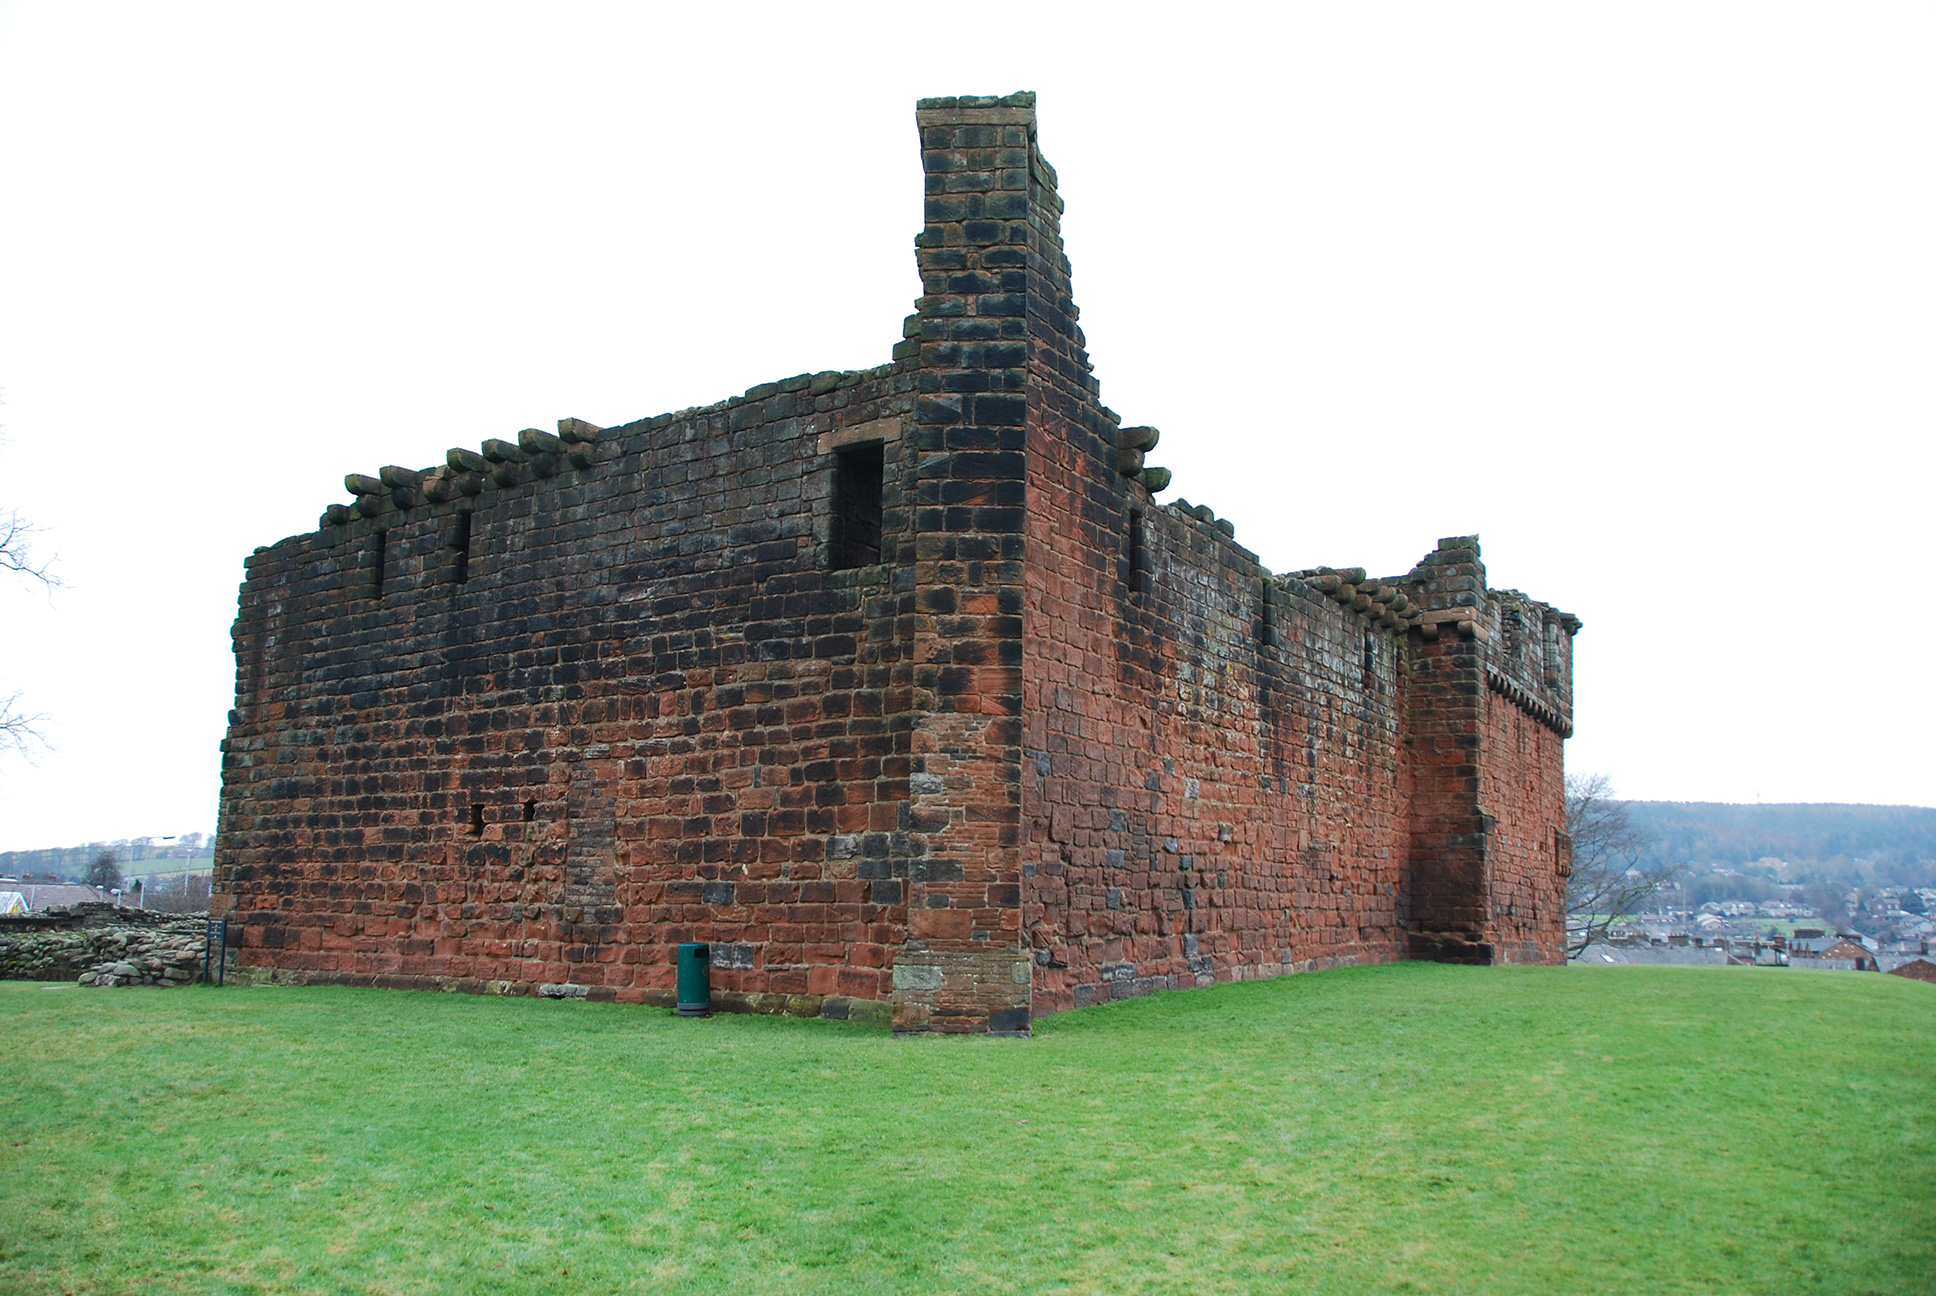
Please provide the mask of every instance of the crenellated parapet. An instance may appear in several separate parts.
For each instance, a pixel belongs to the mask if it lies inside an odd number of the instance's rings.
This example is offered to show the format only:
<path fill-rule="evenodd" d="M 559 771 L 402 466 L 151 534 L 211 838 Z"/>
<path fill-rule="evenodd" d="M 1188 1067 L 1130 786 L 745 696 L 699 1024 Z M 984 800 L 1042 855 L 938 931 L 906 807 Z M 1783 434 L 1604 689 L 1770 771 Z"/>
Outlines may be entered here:
<path fill-rule="evenodd" d="M 1319 567 L 1293 573 L 1295 578 L 1319 590 L 1326 597 L 1366 617 L 1374 624 L 1387 631 L 1404 632 L 1421 626 L 1424 610 L 1398 581 L 1370 577 L 1363 567 L 1342 568 Z"/>
<path fill-rule="evenodd" d="M 426 504 L 462 503 L 483 494 L 487 488 L 512 488 L 526 481 L 556 477 L 564 470 L 589 471 L 598 461 L 599 440 L 607 430 L 579 418 L 560 418 L 556 435 L 533 427 L 522 430 L 514 442 L 491 437 L 476 452 L 462 447 L 449 449 L 444 463 L 420 470 L 393 465 L 383 466 L 375 477 L 353 471 L 344 477 L 344 487 L 355 499 L 352 505 L 330 504 L 319 519 L 323 528 L 343 526 L 355 516 L 377 518 L 387 511 L 403 513 Z"/>
<path fill-rule="evenodd" d="M 756 385 L 738 397 L 639 419 L 612 430 L 575 417 L 559 418 L 555 434 L 534 427 L 521 430 L 514 439 L 486 438 L 476 450 L 460 447 L 448 449 L 444 463 L 416 470 L 388 464 L 374 476 L 353 472 L 343 478 L 353 502 L 328 504 L 319 518 L 320 529 L 341 527 L 359 517 L 370 519 L 448 503 L 461 509 L 491 490 L 505 490 L 570 473 L 590 472 L 602 463 L 639 448 L 639 440 L 670 426 L 718 415 L 765 414 L 776 397 L 795 397 L 807 402 L 917 367 L 918 352 L 897 345 L 895 362 L 863 371 L 823 371 Z"/>
<path fill-rule="evenodd" d="M 1413 623 L 1425 643 L 1434 642 L 1446 632 L 1483 646 L 1488 687 L 1564 738 L 1572 734 L 1572 640 L 1584 624 L 1579 618 L 1517 591 L 1489 589 L 1477 535 L 1446 538 L 1399 582 L 1411 590 L 1418 611 Z"/>

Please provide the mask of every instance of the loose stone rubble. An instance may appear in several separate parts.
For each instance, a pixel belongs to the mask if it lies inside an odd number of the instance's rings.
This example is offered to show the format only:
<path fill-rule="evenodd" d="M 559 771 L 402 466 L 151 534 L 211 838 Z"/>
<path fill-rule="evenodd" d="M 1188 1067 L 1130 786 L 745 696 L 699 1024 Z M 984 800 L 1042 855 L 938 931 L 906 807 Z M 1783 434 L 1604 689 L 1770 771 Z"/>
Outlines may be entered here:
<path fill-rule="evenodd" d="M 174 986 L 200 980 L 206 956 L 206 915 L 159 915 L 102 903 L 46 910 L 39 925 L 15 924 L 16 930 L 0 930 L 0 980 L 77 981 L 80 985 L 102 987 L 133 985 Z"/>

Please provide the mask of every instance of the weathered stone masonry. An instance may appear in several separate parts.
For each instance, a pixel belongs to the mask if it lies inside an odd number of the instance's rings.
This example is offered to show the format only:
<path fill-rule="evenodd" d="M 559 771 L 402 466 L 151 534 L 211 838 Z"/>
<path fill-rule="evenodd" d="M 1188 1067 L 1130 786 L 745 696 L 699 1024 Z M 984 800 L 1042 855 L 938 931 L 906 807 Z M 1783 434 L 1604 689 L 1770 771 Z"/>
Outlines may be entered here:
<path fill-rule="evenodd" d="M 1269 573 L 1205 507 L 1156 501 L 1170 474 L 1144 464 L 1158 437 L 1101 406 L 1072 297 L 1054 172 L 1039 153 L 1032 95 L 924 100 L 917 110 L 928 197 L 917 253 L 924 291 L 887 366 L 771 382 L 723 403 L 603 429 L 576 419 L 450 454 L 441 466 L 346 478 L 354 503 L 248 560 L 235 632 L 238 694 L 226 743 L 214 906 L 240 922 L 242 965 L 275 977 L 517 993 L 565 985 L 593 997 L 669 1003 L 678 941 L 712 941 L 716 996 L 730 1007 L 886 1017 L 902 1030 L 1023 1031 L 1037 1014 L 1145 991 L 1407 956 L 1480 962 L 1559 960 L 1564 914 L 1561 741 L 1571 731 L 1571 616 L 1487 583 L 1474 538 L 1446 539 L 1408 574 L 1375 580 L 1358 568 Z"/>

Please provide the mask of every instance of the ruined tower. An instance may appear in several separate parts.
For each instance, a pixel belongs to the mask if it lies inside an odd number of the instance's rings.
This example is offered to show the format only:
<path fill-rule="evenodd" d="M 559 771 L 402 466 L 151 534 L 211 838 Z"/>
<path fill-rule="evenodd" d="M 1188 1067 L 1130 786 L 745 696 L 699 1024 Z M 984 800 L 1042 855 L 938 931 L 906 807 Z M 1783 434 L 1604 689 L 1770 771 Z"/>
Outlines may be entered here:
<path fill-rule="evenodd" d="M 577 419 L 451 452 L 443 464 L 345 478 L 354 502 L 249 559 L 236 627 L 237 696 L 225 749 L 214 902 L 242 931 L 241 962 L 261 976 L 669 1002 L 677 942 L 710 941 L 717 998 L 724 1006 L 890 1019 L 902 1030 L 1025 1032 L 1034 1015 L 1128 994 L 1371 960 L 1557 961 L 1562 955 L 1566 866 L 1560 744 L 1571 729 L 1571 616 L 1487 582 L 1474 537 L 1445 539 L 1410 572 L 1386 578 L 1330 567 L 1273 575 L 1204 507 L 1159 500 L 1170 474 L 1146 463 L 1159 438 L 1102 406 L 1073 303 L 1054 172 L 1038 149 L 1033 95 L 925 99 L 916 108 L 928 196 L 917 251 L 924 293 L 885 366 L 791 377 L 717 404 L 603 429 Z"/>

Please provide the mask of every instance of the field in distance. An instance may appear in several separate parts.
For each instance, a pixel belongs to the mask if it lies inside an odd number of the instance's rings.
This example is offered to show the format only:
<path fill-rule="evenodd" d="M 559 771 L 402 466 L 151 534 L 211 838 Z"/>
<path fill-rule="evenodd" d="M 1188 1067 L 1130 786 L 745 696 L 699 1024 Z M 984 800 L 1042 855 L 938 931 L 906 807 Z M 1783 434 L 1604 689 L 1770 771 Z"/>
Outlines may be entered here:
<path fill-rule="evenodd" d="M 1936 987 L 1876 974 L 1672 967 L 1480 969 L 1403 963 L 1157 996 L 1045 1019 L 1034 1040 L 911 1039 L 835 1023 L 744 1016 L 682 1021 L 652 1008 L 348 989 L 90 990 L 1 983 L 0 1289 L 11 1293 L 1158 1292 L 1915 1292 L 1936 1272 Z"/>

